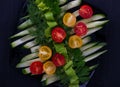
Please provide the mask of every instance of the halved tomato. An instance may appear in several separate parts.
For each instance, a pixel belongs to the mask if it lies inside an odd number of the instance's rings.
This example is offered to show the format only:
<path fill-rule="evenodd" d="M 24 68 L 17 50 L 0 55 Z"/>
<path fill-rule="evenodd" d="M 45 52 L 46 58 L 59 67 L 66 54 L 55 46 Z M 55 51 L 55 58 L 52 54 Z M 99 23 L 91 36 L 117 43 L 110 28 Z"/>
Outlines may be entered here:
<path fill-rule="evenodd" d="M 66 26 L 70 27 L 74 27 L 75 23 L 76 23 L 76 19 L 75 15 L 74 15 L 71 13 L 66 13 L 63 18 L 63 22 Z"/>
<path fill-rule="evenodd" d="M 57 67 L 62 66 L 66 63 L 65 57 L 61 54 L 57 53 L 54 55 L 53 54 L 52 60 L 53 62 Z"/>
<path fill-rule="evenodd" d="M 30 66 L 30 70 L 33 75 L 35 75 L 42 74 L 43 70 L 43 66 L 42 62 L 38 61 L 33 62 Z"/>
<path fill-rule="evenodd" d="M 38 53 L 39 58 L 43 61 L 45 61 L 49 59 L 50 59 L 50 58 L 52 55 L 52 50 L 47 46 L 41 46 L 39 49 L 39 55 Z"/>
<path fill-rule="evenodd" d="M 56 67 L 52 61 L 48 61 L 43 64 L 43 69 L 45 72 L 45 73 L 50 75 L 55 73 L 56 69 Z"/>
<path fill-rule="evenodd" d="M 55 42 L 59 43 L 63 42 L 64 38 L 65 40 L 66 34 L 66 33 L 64 29 L 60 27 L 55 27 L 52 31 L 52 38 Z"/>
<path fill-rule="evenodd" d="M 80 48 L 81 47 L 83 43 L 81 38 L 79 36 L 75 35 L 71 36 L 70 36 L 68 44 L 69 44 L 69 47 L 74 48 Z"/>
<path fill-rule="evenodd" d="M 90 18 L 93 14 L 93 10 L 91 6 L 87 5 L 84 5 L 80 7 L 79 12 L 80 16 L 83 18 Z"/>
<path fill-rule="evenodd" d="M 78 22 L 75 26 L 74 28 L 74 32 L 77 34 L 75 35 L 82 36 L 86 34 L 88 30 L 86 24 L 82 22 Z"/>

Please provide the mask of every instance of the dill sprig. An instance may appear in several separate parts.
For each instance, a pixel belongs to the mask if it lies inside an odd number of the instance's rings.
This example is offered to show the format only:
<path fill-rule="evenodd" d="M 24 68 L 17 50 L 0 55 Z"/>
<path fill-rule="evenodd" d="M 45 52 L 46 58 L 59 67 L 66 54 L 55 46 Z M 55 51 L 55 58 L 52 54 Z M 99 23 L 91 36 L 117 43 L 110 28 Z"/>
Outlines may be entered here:
<path fill-rule="evenodd" d="M 61 10 L 59 6 L 59 0 L 43 0 L 43 2 L 47 5 L 45 6 L 49 7 L 49 10 L 53 13 L 56 18 L 57 15 L 58 17 L 61 12 Z"/>
<path fill-rule="evenodd" d="M 42 44 L 46 43 L 46 38 L 44 34 L 45 29 L 48 27 L 48 26 L 43 14 L 44 14 L 43 11 L 42 11 L 39 9 L 38 8 L 34 1 L 35 0 L 29 0 L 28 5 L 28 11 L 30 16 L 30 20 L 32 21 L 35 26 L 33 26 L 37 28 L 35 29 L 37 30 L 31 31 L 31 34 L 35 36 L 36 38 L 36 42 L 40 44 Z"/>

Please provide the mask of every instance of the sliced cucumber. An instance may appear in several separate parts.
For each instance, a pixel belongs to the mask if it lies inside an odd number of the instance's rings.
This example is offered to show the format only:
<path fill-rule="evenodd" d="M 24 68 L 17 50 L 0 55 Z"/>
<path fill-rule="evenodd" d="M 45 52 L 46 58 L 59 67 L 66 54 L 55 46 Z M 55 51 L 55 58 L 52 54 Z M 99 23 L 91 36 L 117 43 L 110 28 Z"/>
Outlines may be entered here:
<path fill-rule="evenodd" d="M 35 59 L 23 62 L 18 63 L 16 67 L 17 68 L 29 67 L 31 63 L 37 61 L 41 61 L 40 58 L 37 58 Z"/>
<path fill-rule="evenodd" d="M 79 6 L 80 5 L 82 0 L 74 0 L 61 7 L 61 9 L 63 12 L 73 8 Z"/>
<path fill-rule="evenodd" d="M 34 39 L 33 41 L 31 41 L 25 44 L 24 47 L 28 49 L 38 44 L 37 43 Z"/>
<path fill-rule="evenodd" d="M 13 48 L 18 46 L 22 44 L 27 41 L 28 41 L 36 37 L 29 35 L 27 35 L 23 37 L 11 43 L 11 44 Z"/>
<path fill-rule="evenodd" d="M 55 75 L 52 76 L 46 79 L 46 81 L 45 85 L 49 85 L 59 80 L 59 78 Z"/>
<path fill-rule="evenodd" d="M 72 13 L 77 17 L 79 16 L 79 10 L 77 10 Z"/>
<path fill-rule="evenodd" d="M 11 37 L 12 38 L 23 36 L 29 34 L 29 31 L 33 30 L 37 30 L 33 27 L 29 27 L 31 28 L 28 28 L 16 34 Z"/>
<path fill-rule="evenodd" d="M 91 61 L 92 60 L 105 53 L 106 51 L 107 53 L 107 50 L 103 50 L 105 51 L 98 52 L 89 56 L 84 59 L 85 62 Z"/>
<path fill-rule="evenodd" d="M 22 69 L 22 73 L 25 74 L 30 74 L 31 72 L 29 67 L 27 68 Z"/>
<path fill-rule="evenodd" d="M 88 23 L 91 22 L 105 18 L 105 15 L 103 14 L 96 14 L 91 17 L 92 18 L 84 19 L 80 20 L 80 22 Z"/>
<path fill-rule="evenodd" d="M 32 53 L 37 52 L 39 51 L 37 50 L 41 47 L 40 46 L 36 46 L 34 47 L 33 47 L 30 49 Z"/>
<path fill-rule="evenodd" d="M 100 43 L 90 48 L 83 51 L 83 56 L 87 56 L 99 50 L 107 44 L 105 43 Z"/>
<path fill-rule="evenodd" d="M 38 53 L 36 52 L 37 53 L 33 53 L 26 56 L 22 58 L 21 62 L 24 62 L 35 58 L 38 57 Z"/>
<path fill-rule="evenodd" d="M 28 30 L 23 30 L 25 31 L 22 31 L 16 34 L 9 38 L 13 38 L 26 35 L 30 33 L 29 32 Z"/>
<path fill-rule="evenodd" d="M 89 43 L 85 45 L 84 45 L 79 49 L 82 51 L 83 51 L 96 45 L 98 42 L 92 42 L 94 43 Z"/>
<path fill-rule="evenodd" d="M 89 29 L 86 35 L 82 36 L 84 37 L 88 36 L 102 29 L 104 27 L 94 27 L 96 28 Z"/>
<path fill-rule="evenodd" d="M 24 20 L 29 18 L 29 15 L 27 15 L 21 18 L 20 19 L 20 20 Z"/>
<path fill-rule="evenodd" d="M 24 29 L 28 27 L 33 25 L 32 21 L 29 19 L 27 20 L 18 26 L 18 29 Z"/>
<path fill-rule="evenodd" d="M 61 5 L 67 2 L 67 0 L 59 0 L 59 5 Z"/>
<path fill-rule="evenodd" d="M 42 76 L 41 82 L 47 80 L 49 78 L 54 77 L 58 77 L 54 74 L 51 75 L 45 74 Z"/>
<path fill-rule="evenodd" d="M 91 41 L 91 37 L 87 37 L 83 38 L 83 45 L 89 43 Z"/>
<path fill-rule="evenodd" d="M 92 70 L 94 70 L 97 66 L 98 68 L 98 64 L 92 66 L 90 66 L 89 69 Z"/>
<path fill-rule="evenodd" d="M 104 25 L 104 24 L 108 22 L 110 20 L 106 20 L 102 21 L 97 21 L 91 22 L 86 24 L 87 28 L 93 28 Z"/>

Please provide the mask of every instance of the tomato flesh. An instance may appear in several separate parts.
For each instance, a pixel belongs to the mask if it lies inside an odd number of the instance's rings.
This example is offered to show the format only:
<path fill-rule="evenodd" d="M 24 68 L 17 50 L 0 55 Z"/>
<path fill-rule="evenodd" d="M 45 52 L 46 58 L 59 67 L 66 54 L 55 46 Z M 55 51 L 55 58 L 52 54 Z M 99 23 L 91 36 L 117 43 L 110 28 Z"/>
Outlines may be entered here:
<path fill-rule="evenodd" d="M 90 18 L 93 14 L 93 10 L 91 6 L 87 5 L 84 5 L 80 7 L 79 12 L 79 13 L 81 17 L 87 19 L 85 18 Z"/>
<path fill-rule="evenodd" d="M 53 54 L 52 60 L 53 62 L 57 67 L 62 66 L 66 63 L 65 57 L 61 54 L 57 53 L 54 55 Z"/>
<path fill-rule="evenodd" d="M 69 47 L 75 49 L 76 48 L 80 48 L 81 47 L 83 43 L 81 38 L 79 36 L 75 35 L 71 36 L 70 36 L 68 44 L 69 44 Z"/>
<path fill-rule="evenodd" d="M 79 22 L 75 25 L 74 29 L 74 33 L 75 31 L 76 35 L 81 36 L 85 35 L 87 32 L 88 31 L 87 28 L 86 24 L 82 23 L 84 22 Z"/>
<path fill-rule="evenodd" d="M 30 70 L 33 75 L 35 75 L 42 74 L 43 70 L 43 66 L 42 62 L 38 61 L 33 62 L 30 66 Z"/>
<path fill-rule="evenodd" d="M 41 46 L 39 49 L 39 55 L 38 53 L 39 58 L 43 61 L 45 61 L 51 58 L 52 54 L 52 50 L 47 46 Z"/>
<path fill-rule="evenodd" d="M 64 25 L 68 26 L 69 27 L 73 27 L 74 26 L 76 22 L 76 18 L 74 14 L 73 16 L 73 14 L 68 12 L 68 13 L 65 14 L 63 18 L 63 21 Z"/>
<path fill-rule="evenodd" d="M 52 31 L 52 38 L 55 42 L 59 43 L 63 42 L 64 38 L 65 40 L 66 34 L 66 33 L 64 29 L 60 27 L 55 27 Z"/>
<path fill-rule="evenodd" d="M 56 66 L 55 65 L 52 61 L 48 61 L 43 64 L 43 68 L 46 74 L 50 75 L 55 73 L 56 69 Z"/>

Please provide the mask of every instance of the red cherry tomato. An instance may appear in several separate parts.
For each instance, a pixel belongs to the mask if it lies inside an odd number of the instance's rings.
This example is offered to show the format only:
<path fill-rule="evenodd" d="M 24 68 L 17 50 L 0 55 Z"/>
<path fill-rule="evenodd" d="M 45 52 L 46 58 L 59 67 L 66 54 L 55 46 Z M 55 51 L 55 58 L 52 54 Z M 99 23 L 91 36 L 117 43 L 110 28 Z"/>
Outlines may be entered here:
<path fill-rule="evenodd" d="M 53 62 L 57 67 L 62 66 L 66 63 L 65 57 L 61 54 L 57 53 L 54 55 L 53 54 L 52 60 Z"/>
<path fill-rule="evenodd" d="M 33 75 L 35 75 L 42 74 L 43 70 L 43 66 L 42 62 L 38 61 L 33 62 L 30 66 L 30 70 Z"/>
<path fill-rule="evenodd" d="M 79 22 L 75 25 L 74 29 L 74 33 L 75 31 L 76 35 L 81 36 L 85 35 L 87 32 L 88 31 L 87 28 L 86 24 L 82 23 L 84 22 Z"/>
<path fill-rule="evenodd" d="M 55 27 L 52 31 L 52 38 L 55 42 L 60 43 L 65 39 L 66 35 L 66 33 L 64 29 L 60 27 Z"/>
<path fill-rule="evenodd" d="M 91 6 L 87 5 L 84 5 L 80 7 L 79 12 L 80 16 L 83 18 L 90 18 L 93 14 L 93 10 Z"/>

